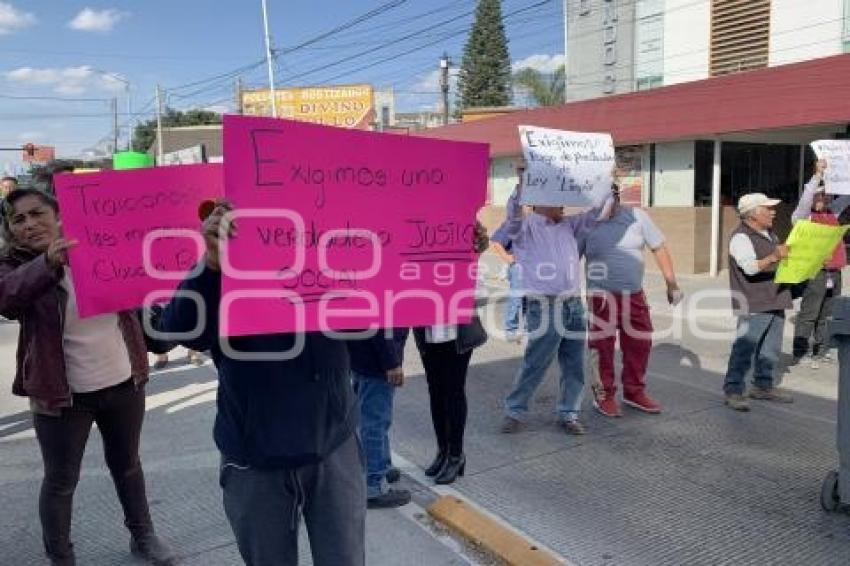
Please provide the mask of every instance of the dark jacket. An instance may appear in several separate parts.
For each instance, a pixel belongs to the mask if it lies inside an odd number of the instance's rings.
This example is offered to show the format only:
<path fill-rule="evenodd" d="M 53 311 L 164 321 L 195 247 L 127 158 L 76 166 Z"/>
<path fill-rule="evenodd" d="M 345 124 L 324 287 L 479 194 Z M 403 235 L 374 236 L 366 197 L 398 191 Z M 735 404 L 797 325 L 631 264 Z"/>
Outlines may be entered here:
<path fill-rule="evenodd" d="M 488 336 L 478 316 L 474 316 L 469 323 L 458 325 L 457 336 L 454 342 L 458 354 L 462 354 L 479 347 L 488 341 Z M 423 351 L 427 346 L 425 327 L 418 327 L 413 329 L 415 342 L 419 351 Z"/>
<path fill-rule="evenodd" d="M 386 377 L 386 372 L 401 366 L 403 362 L 403 353 L 409 331 L 407 328 L 396 328 L 392 330 L 392 337 L 386 338 L 386 329 L 381 329 L 372 337 L 360 340 L 354 339 L 348 341 L 348 348 L 352 371 L 368 377 Z"/>
<path fill-rule="evenodd" d="M 784 285 L 780 285 L 774 282 L 775 271 L 764 271 L 751 276 L 746 274 L 729 253 L 729 268 L 730 288 L 732 292 L 732 304 L 733 314 L 740 316 L 745 314 L 788 310 L 792 308 L 792 301 L 790 289 Z M 761 260 L 774 252 L 778 244 L 778 239 L 771 231 L 769 239 L 743 222 L 731 235 L 744 234 L 751 240 L 757 260 Z M 742 296 L 746 300 L 744 304 L 738 299 Z"/>
<path fill-rule="evenodd" d="M 59 285 L 64 272 L 48 265 L 45 254 L 36 254 L 20 248 L 9 248 L 0 255 L 0 315 L 20 322 L 16 373 L 13 383 L 13 394 L 32 398 L 37 408 L 50 413 L 72 405 L 72 394 L 67 380 L 63 345 L 64 317 L 68 299 L 67 292 Z M 142 328 L 134 311 L 118 312 L 119 325 L 130 357 L 131 375 L 137 386 L 147 381 L 149 367 Z"/>
<path fill-rule="evenodd" d="M 180 289 L 191 294 L 177 294 L 165 308 L 157 323 L 157 330 L 185 335 L 176 342 L 195 350 L 210 350 L 219 378 L 214 438 L 217 446 L 227 461 L 264 469 L 294 468 L 319 462 L 354 434 L 357 423 L 356 399 L 351 389 L 348 351 L 345 341 L 328 338 L 319 332 L 275 334 L 218 339 L 218 314 L 221 295 L 221 275 L 206 268 L 196 277 L 181 282 Z M 298 341 L 303 343 L 301 350 L 289 359 L 282 359 L 282 354 L 298 348 Z M 200 312 L 192 293 L 198 293 L 204 313 Z"/>

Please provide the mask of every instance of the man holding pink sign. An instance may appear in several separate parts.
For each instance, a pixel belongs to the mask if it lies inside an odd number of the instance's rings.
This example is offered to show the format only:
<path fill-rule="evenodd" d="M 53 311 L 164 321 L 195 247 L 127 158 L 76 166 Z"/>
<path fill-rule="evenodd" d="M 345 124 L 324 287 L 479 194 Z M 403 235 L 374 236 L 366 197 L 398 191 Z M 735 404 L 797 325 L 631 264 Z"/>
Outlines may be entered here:
<path fill-rule="evenodd" d="M 298 530 L 302 514 L 310 537 L 314 565 L 364 565 L 366 484 L 356 431 L 359 411 L 352 388 L 347 342 L 369 335 L 352 330 L 400 326 L 465 323 L 473 304 L 474 279 L 468 272 L 478 259 L 472 243 L 487 240 L 470 220 L 484 199 L 487 163 L 486 147 L 357 132 L 277 120 L 225 117 L 225 186 L 234 203 L 219 201 L 204 222 L 205 255 L 201 263 L 184 278 L 156 324 L 157 328 L 187 348 L 209 350 L 220 377 L 214 438 L 221 455 L 220 479 L 225 510 L 244 561 L 249 564 L 298 564 Z M 351 158 L 353 165 L 338 166 L 341 154 Z M 416 168 L 396 168 L 407 160 Z M 435 163 L 414 163 L 425 156 Z"/>

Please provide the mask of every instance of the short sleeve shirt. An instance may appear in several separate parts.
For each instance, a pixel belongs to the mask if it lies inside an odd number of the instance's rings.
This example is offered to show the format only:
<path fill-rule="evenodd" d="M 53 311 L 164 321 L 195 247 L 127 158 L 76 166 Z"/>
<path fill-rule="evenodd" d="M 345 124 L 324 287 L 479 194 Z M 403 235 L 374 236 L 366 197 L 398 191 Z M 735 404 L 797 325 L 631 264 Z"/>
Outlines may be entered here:
<path fill-rule="evenodd" d="M 589 289 L 597 289 L 615 292 L 635 292 L 642 288 L 644 273 L 644 248 L 656 249 L 664 243 L 663 235 L 645 211 L 629 207 L 621 207 L 612 218 L 597 224 L 586 237 L 585 246 L 587 277 L 587 285 Z"/>

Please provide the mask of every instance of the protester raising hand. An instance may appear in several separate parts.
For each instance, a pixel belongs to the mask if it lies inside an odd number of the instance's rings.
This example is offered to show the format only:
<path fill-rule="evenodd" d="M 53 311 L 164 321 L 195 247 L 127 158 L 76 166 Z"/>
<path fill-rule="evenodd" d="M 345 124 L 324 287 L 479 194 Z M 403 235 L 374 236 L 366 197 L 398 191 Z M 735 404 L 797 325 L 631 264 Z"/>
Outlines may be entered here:
<path fill-rule="evenodd" d="M 63 238 L 59 238 L 50 243 L 46 251 L 46 258 L 48 263 L 53 267 L 59 268 L 68 264 L 68 256 L 67 251 L 78 244 L 78 240 L 67 240 Z"/>
<path fill-rule="evenodd" d="M 231 220 L 229 215 L 233 210 L 232 204 L 228 201 L 222 199 L 215 202 L 215 205 L 211 212 L 203 219 L 203 226 L 202 230 L 206 245 L 206 262 L 209 268 L 215 271 L 220 271 L 220 239 L 223 234 L 230 238 L 236 235 L 236 226 Z M 203 210 L 200 214 L 204 216 Z"/>

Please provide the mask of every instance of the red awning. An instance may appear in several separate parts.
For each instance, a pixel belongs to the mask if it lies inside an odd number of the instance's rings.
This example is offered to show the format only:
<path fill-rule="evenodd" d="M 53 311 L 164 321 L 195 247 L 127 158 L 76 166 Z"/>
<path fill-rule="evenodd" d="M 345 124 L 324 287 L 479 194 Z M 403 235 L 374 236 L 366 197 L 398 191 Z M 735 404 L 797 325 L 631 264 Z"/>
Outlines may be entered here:
<path fill-rule="evenodd" d="M 850 123 L 850 53 L 806 62 L 740 73 L 645 91 L 517 112 L 494 118 L 424 130 L 414 135 L 441 139 L 490 143 L 491 156 L 517 155 L 521 152 L 517 129 L 518 124 L 568 130 L 611 133 L 617 145 L 624 145 L 709 137 L 722 134 L 833 124 Z"/>

